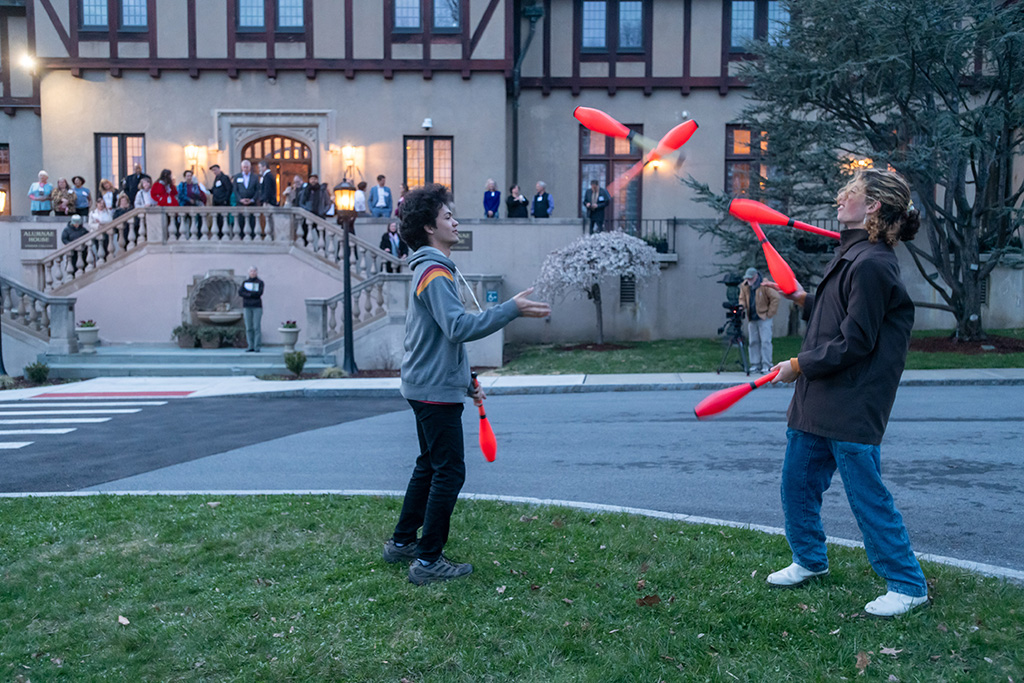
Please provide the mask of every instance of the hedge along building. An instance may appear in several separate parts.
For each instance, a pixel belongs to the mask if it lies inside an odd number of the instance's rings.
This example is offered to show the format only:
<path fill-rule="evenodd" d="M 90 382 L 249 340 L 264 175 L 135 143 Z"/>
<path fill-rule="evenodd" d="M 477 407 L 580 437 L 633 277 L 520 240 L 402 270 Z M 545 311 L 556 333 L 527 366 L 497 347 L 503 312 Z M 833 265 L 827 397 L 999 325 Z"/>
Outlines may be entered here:
<path fill-rule="evenodd" d="M 776 0 L 295 0 L 11 0 L 0 3 L 0 110 L 0 161 L 7 159 L 8 213 L 28 214 L 27 188 L 42 167 L 55 179 L 82 174 L 94 190 L 100 177 L 120 180 L 137 160 L 154 178 L 160 170 L 193 168 L 208 187 L 214 162 L 236 174 L 242 159 L 270 158 L 282 188 L 294 174 L 318 173 L 332 185 L 345 176 L 371 183 L 383 173 L 392 189 L 434 181 L 451 185 L 459 218 L 481 217 L 484 182 L 493 177 L 505 196 L 515 181 L 529 198 L 541 179 L 555 199 L 554 219 L 548 224 L 466 221 L 462 230 L 476 233 L 473 250 L 457 255 L 467 271 L 501 276 L 503 298 L 531 284 L 546 254 L 581 234 L 582 196 L 592 177 L 606 183 L 641 157 L 641 149 L 584 130 L 570 115 L 577 105 L 597 107 L 653 139 L 688 117 L 701 124 L 677 161 L 650 166 L 613 202 L 611 224 L 665 239 L 668 252 L 661 279 L 638 290 L 605 288 L 605 330 L 612 340 L 711 335 L 723 318 L 714 243 L 698 240 L 684 221 L 712 215 L 680 185 L 681 172 L 740 193 L 761 169 L 746 131 L 732 124 L 742 105 L 742 85 L 731 75 L 746 39 L 765 37 L 786 16 Z M 192 275 L 220 260 L 242 271 L 257 254 L 218 245 L 219 251 L 165 252 L 147 267 L 140 261 L 103 280 L 98 274 L 53 291 L 78 298 L 78 312 L 104 320 L 109 341 L 163 341 L 180 316 L 181 292 Z M 285 256 L 271 267 L 287 300 L 267 317 L 296 318 L 306 297 L 329 297 L 342 289 L 333 271 L 304 278 Z M 551 322 L 511 326 L 509 339 L 579 340 L 592 336 L 592 305 L 585 301 L 558 306 Z M 111 292 L 131 292 L 140 282 L 151 296 L 167 290 L 167 301 L 147 299 L 152 330 L 111 308 Z M 38 269 L 11 264 L 10 250 L 2 262 L 5 276 L 42 290 Z M 360 219 L 356 232 L 375 244 L 384 228 Z"/>

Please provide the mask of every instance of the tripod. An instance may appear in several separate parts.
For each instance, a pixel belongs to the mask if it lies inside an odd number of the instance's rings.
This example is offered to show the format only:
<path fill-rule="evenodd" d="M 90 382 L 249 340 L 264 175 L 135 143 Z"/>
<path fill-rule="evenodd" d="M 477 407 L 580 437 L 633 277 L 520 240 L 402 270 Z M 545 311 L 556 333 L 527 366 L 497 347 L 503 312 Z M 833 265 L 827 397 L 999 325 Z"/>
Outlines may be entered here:
<path fill-rule="evenodd" d="M 720 334 L 723 330 L 727 333 L 728 340 L 725 346 L 716 374 L 720 374 L 725 368 L 731 350 L 735 347 L 738 351 L 739 358 L 738 363 L 749 377 L 750 372 L 747 355 L 745 348 L 744 339 L 741 326 L 737 321 L 730 319 L 729 323 L 719 330 Z"/>

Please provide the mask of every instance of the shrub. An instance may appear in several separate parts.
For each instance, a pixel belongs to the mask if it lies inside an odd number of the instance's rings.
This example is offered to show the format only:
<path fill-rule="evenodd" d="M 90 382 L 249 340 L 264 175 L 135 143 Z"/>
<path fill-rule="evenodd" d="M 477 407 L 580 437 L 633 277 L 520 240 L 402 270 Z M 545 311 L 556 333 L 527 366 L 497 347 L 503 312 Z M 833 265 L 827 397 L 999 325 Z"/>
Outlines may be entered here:
<path fill-rule="evenodd" d="M 25 376 L 31 381 L 37 384 L 40 384 L 46 381 L 48 377 L 50 369 L 47 364 L 40 362 L 36 362 L 24 367 Z"/>
<path fill-rule="evenodd" d="M 306 362 L 307 358 L 305 353 L 301 351 L 295 351 L 284 354 L 284 361 L 287 368 L 297 376 L 301 376 L 302 371 Z"/>
<path fill-rule="evenodd" d="M 15 386 L 15 380 L 8 375 L 4 374 L 0 376 L 0 390 L 4 390 L 13 389 Z"/>
<path fill-rule="evenodd" d="M 322 370 L 320 374 L 320 378 L 325 379 L 339 379 L 348 377 L 348 374 L 341 368 L 337 366 L 331 366 Z"/>
<path fill-rule="evenodd" d="M 182 336 L 189 336 L 196 337 L 197 333 L 197 326 L 190 323 L 183 323 L 172 330 L 172 339 Z"/>
<path fill-rule="evenodd" d="M 221 332 L 220 328 L 210 325 L 206 326 L 199 326 L 197 329 L 196 335 L 200 340 L 208 342 L 219 341 L 221 337 Z"/>

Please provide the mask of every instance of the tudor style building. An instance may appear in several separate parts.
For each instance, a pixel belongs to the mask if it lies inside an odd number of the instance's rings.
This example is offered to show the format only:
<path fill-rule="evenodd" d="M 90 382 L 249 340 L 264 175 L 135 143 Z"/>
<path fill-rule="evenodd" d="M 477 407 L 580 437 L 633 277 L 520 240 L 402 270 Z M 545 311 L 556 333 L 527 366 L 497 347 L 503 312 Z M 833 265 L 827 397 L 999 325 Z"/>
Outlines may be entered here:
<path fill-rule="evenodd" d="M 579 217 L 582 194 L 592 176 L 604 183 L 639 159 L 639 149 L 586 132 L 570 115 L 578 104 L 600 108 L 654 139 L 688 116 L 697 119 L 702 129 L 686 147 L 685 171 L 714 184 L 727 183 L 740 190 L 757 167 L 744 133 L 729 126 L 741 103 L 740 84 L 729 74 L 745 40 L 766 35 L 784 16 L 777 0 L 194 0 L 6 0 L 0 3 L 0 182 L 11 184 L 7 212 L 28 213 L 27 187 L 43 167 L 55 178 L 82 174 L 93 188 L 101 177 L 116 181 L 138 162 L 150 173 L 195 167 L 202 179 L 212 162 L 236 172 L 242 158 L 271 158 L 284 178 L 316 172 L 333 183 L 346 174 L 370 181 L 384 173 L 393 187 L 436 181 L 451 184 L 462 216 L 476 216 L 485 180 L 494 177 L 503 193 L 516 181 L 528 196 L 542 179 L 555 199 L 555 217 Z M 676 180 L 676 167 L 648 168 L 613 204 L 614 218 L 628 221 L 700 214 Z"/>

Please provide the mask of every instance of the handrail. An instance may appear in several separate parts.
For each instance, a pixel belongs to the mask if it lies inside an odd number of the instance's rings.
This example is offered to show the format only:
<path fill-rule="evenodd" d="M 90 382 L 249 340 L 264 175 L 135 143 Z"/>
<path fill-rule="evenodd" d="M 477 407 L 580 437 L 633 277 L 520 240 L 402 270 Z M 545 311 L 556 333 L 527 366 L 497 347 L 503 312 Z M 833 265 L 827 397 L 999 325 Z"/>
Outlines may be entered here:
<path fill-rule="evenodd" d="M 19 330 L 50 344 L 51 352 L 66 353 L 77 350 L 74 331 L 74 312 L 75 298 L 50 296 L 0 275 L 0 315 L 5 326 L 12 325 Z"/>
<path fill-rule="evenodd" d="M 339 226 L 304 209 L 289 207 L 293 214 L 292 242 L 294 246 L 305 249 L 334 266 L 341 268 L 343 258 L 343 243 L 345 231 Z M 368 279 L 381 272 L 386 264 L 390 264 L 393 268 L 403 266 L 405 262 L 355 234 L 349 233 L 351 252 L 352 276 L 362 279 Z"/>

